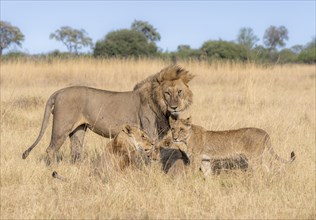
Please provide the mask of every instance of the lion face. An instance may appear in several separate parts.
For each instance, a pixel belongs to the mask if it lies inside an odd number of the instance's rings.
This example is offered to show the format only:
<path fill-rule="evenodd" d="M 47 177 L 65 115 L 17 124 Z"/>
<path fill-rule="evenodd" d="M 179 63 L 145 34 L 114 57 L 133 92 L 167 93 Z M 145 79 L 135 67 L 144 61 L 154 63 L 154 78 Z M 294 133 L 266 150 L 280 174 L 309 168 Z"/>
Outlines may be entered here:
<path fill-rule="evenodd" d="M 170 117 L 169 122 L 173 140 L 175 142 L 182 142 L 186 144 L 187 144 L 187 142 L 191 133 L 191 117 L 190 117 L 186 119 L 179 119 L 175 120 Z"/>
<path fill-rule="evenodd" d="M 162 92 L 166 110 L 172 115 L 178 115 L 188 107 L 192 102 L 192 93 L 190 89 L 189 89 L 187 85 L 186 86 L 180 78 L 179 80 L 169 81 L 163 83 L 161 87 L 162 87 L 161 92 Z"/>
<path fill-rule="evenodd" d="M 194 76 L 190 74 L 186 71 L 177 66 L 171 66 L 164 69 L 157 75 L 155 79 L 152 83 L 153 93 L 152 92 L 153 97 L 158 104 L 162 112 L 165 114 L 168 112 L 173 116 L 177 116 L 183 111 L 187 109 L 192 103 L 193 97 L 193 92 L 189 89 L 188 82 L 193 79 Z"/>

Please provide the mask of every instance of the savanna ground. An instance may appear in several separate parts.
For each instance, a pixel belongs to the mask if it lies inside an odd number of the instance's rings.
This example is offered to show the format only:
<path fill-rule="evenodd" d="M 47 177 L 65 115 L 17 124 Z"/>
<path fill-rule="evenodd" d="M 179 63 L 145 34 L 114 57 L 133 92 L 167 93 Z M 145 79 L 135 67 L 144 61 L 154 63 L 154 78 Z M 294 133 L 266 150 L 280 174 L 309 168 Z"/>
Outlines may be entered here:
<path fill-rule="evenodd" d="M 105 182 L 89 174 L 92 161 L 102 152 L 108 140 L 88 131 L 85 141 L 83 162 L 74 165 L 70 163 L 70 152 L 68 140 L 61 149 L 62 159 L 54 169 L 68 178 L 68 183 L 51 177 L 52 169 L 45 166 L 45 152 L 50 140 L 50 125 L 39 145 L 30 154 L 26 160 L 22 160 L 21 155 L 35 140 L 40 129 L 46 100 L 55 90 L 72 85 L 85 85 L 109 90 L 124 91 L 131 90 L 137 82 L 167 66 L 168 62 L 156 60 L 103 60 L 81 59 L 77 60 L 44 62 L 32 61 L 1 62 L 1 219 L 89 219 L 96 218 L 103 219 L 114 218 L 127 219 L 134 218 L 165 219 L 170 218 L 193 219 L 316 219 L 315 201 L 315 65 L 258 66 L 254 64 L 187 62 L 178 63 L 197 76 L 189 83 L 194 95 L 194 102 L 191 109 L 194 123 L 212 130 L 221 130 L 245 127 L 257 127 L 265 129 L 270 135 L 276 152 L 287 159 L 293 149 L 297 156 L 293 164 L 285 166 L 278 164 L 279 168 L 277 172 L 269 173 L 256 172 L 245 174 L 224 174 L 205 181 L 199 172 L 190 170 L 183 176 L 173 176 L 165 175 L 155 166 L 142 170 L 128 170 L 124 172 L 109 172 L 110 179 Z"/>

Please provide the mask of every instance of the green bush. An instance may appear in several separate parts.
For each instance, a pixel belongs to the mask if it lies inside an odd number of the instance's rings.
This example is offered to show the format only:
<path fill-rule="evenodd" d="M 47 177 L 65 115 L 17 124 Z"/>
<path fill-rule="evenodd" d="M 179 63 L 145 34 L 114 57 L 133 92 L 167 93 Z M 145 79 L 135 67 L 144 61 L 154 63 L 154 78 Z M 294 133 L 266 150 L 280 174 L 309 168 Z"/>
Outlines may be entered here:
<path fill-rule="evenodd" d="M 157 54 L 157 47 L 154 43 L 148 42 L 146 38 L 143 34 L 136 31 L 132 30 L 123 29 L 123 30 L 114 31 L 107 34 L 104 40 L 98 41 L 95 46 L 93 55 L 96 57 L 117 57 L 121 58 L 134 57 L 149 57 Z"/>
<path fill-rule="evenodd" d="M 201 52 L 208 58 L 218 60 L 216 59 L 233 60 L 238 60 L 243 61 L 247 60 L 247 50 L 243 47 L 240 45 L 234 43 L 234 42 L 223 41 L 219 40 L 221 41 L 208 41 L 203 44 L 201 48 Z"/>
<path fill-rule="evenodd" d="M 9 61 L 26 60 L 28 59 L 32 56 L 25 53 L 16 51 L 11 51 L 13 52 L 9 52 L 0 56 L 1 60 L 3 61 L 7 61 L 11 60 Z"/>
<path fill-rule="evenodd" d="M 316 47 L 312 46 L 313 47 L 309 47 L 303 50 L 298 56 L 298 61 L 306 63 L 316 63 Z"/>
<path fill-rule="evenodd" d="M 284 49 L 280 51 L 278 55 L 278 62 L 281 63 L 292 63 L 297 61 L 297 56 L 292 50 L 288 49 Z"/>
<path fill-rule="evenodd" d="M 174 56 L 178 59 L 199 59 L 201 55 L 201 51 L 198 49 L 191 49 L 189 45 L 179 45 L 178 48 L 177 52 L 173 53 L 173 57 Z"/>

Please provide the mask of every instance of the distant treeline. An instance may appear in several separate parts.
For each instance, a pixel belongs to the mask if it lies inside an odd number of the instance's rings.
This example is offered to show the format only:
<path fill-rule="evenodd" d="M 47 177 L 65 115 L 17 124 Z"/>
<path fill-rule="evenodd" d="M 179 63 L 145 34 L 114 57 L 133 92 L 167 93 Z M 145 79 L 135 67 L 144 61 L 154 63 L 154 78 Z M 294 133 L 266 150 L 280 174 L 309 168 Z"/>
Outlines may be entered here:
<path fill-rule="evenodd" d="M 287 28 L 283 26 L 278 27 L 272 26 L 267 28 L 263 37 L 264 46 L 256 43 L 260 40 L 253 32 L 252 28 L 246 27 L 240 29 L 235 41 L 214 40 L 210 40 L 203 43 L 200 48 L 194 49 L 187 45 L 179 45 L 176 51 L 169 52 L 158 49 L 157 42 L 162 38 L 157 30 L 149 22 L 135 20 L 132 24 L 130 29 L 123 29 L 110 32 L 102 39 L 94 43 L 85 30 L 79 30 L 66 26 L 62 27 L 49 35 L 50 39 L 59 41 L 66 46 L 68 52 L 62 52 L 55 50 L 46 54 L 30 55 L 22 52 L 12 51 L 0 56 L 3 60 L 19 58 L 56 58 L 65 59 L 77 57 L 112 58 L 154 58 L 169 59 L 173 61 L 190 59 L 211 61 L 226 61 L 230 60 L 234 61 L 264 63 L 316 63 L 316 38 L 304 45 L 296 45 L 290 48 L 285 48 L 286 42 L 289 38 Z M 24 39 L 24 36 L 18 28 L 13 26 L 9 22 L 0 21 L 1 54 L 4 49 L 9 49 L 13 45 L 21 46 Z M 86 53 L 79 52 L 84 47 L 90 47 L 92 52 Z"/>

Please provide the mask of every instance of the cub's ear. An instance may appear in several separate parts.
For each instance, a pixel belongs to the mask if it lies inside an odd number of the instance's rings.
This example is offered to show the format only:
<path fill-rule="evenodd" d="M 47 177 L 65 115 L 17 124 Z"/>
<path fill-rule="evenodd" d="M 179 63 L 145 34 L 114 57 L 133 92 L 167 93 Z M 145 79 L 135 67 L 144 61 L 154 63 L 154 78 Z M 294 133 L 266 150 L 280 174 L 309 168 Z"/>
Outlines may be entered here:
<path fill-rule="evenodd" d="M 191 126 L 192 124 L 192 120 L 191 116 L 185 119 L 184 120 L 184 124 L 188 126 Z"/>
<path fill-rule="evenodd" d="M 132 134 L 132 129 L 130 125 L 125 125 L 122 130 L 124 132 L 127 134 L 130 134 L 128 135 Z"/>

